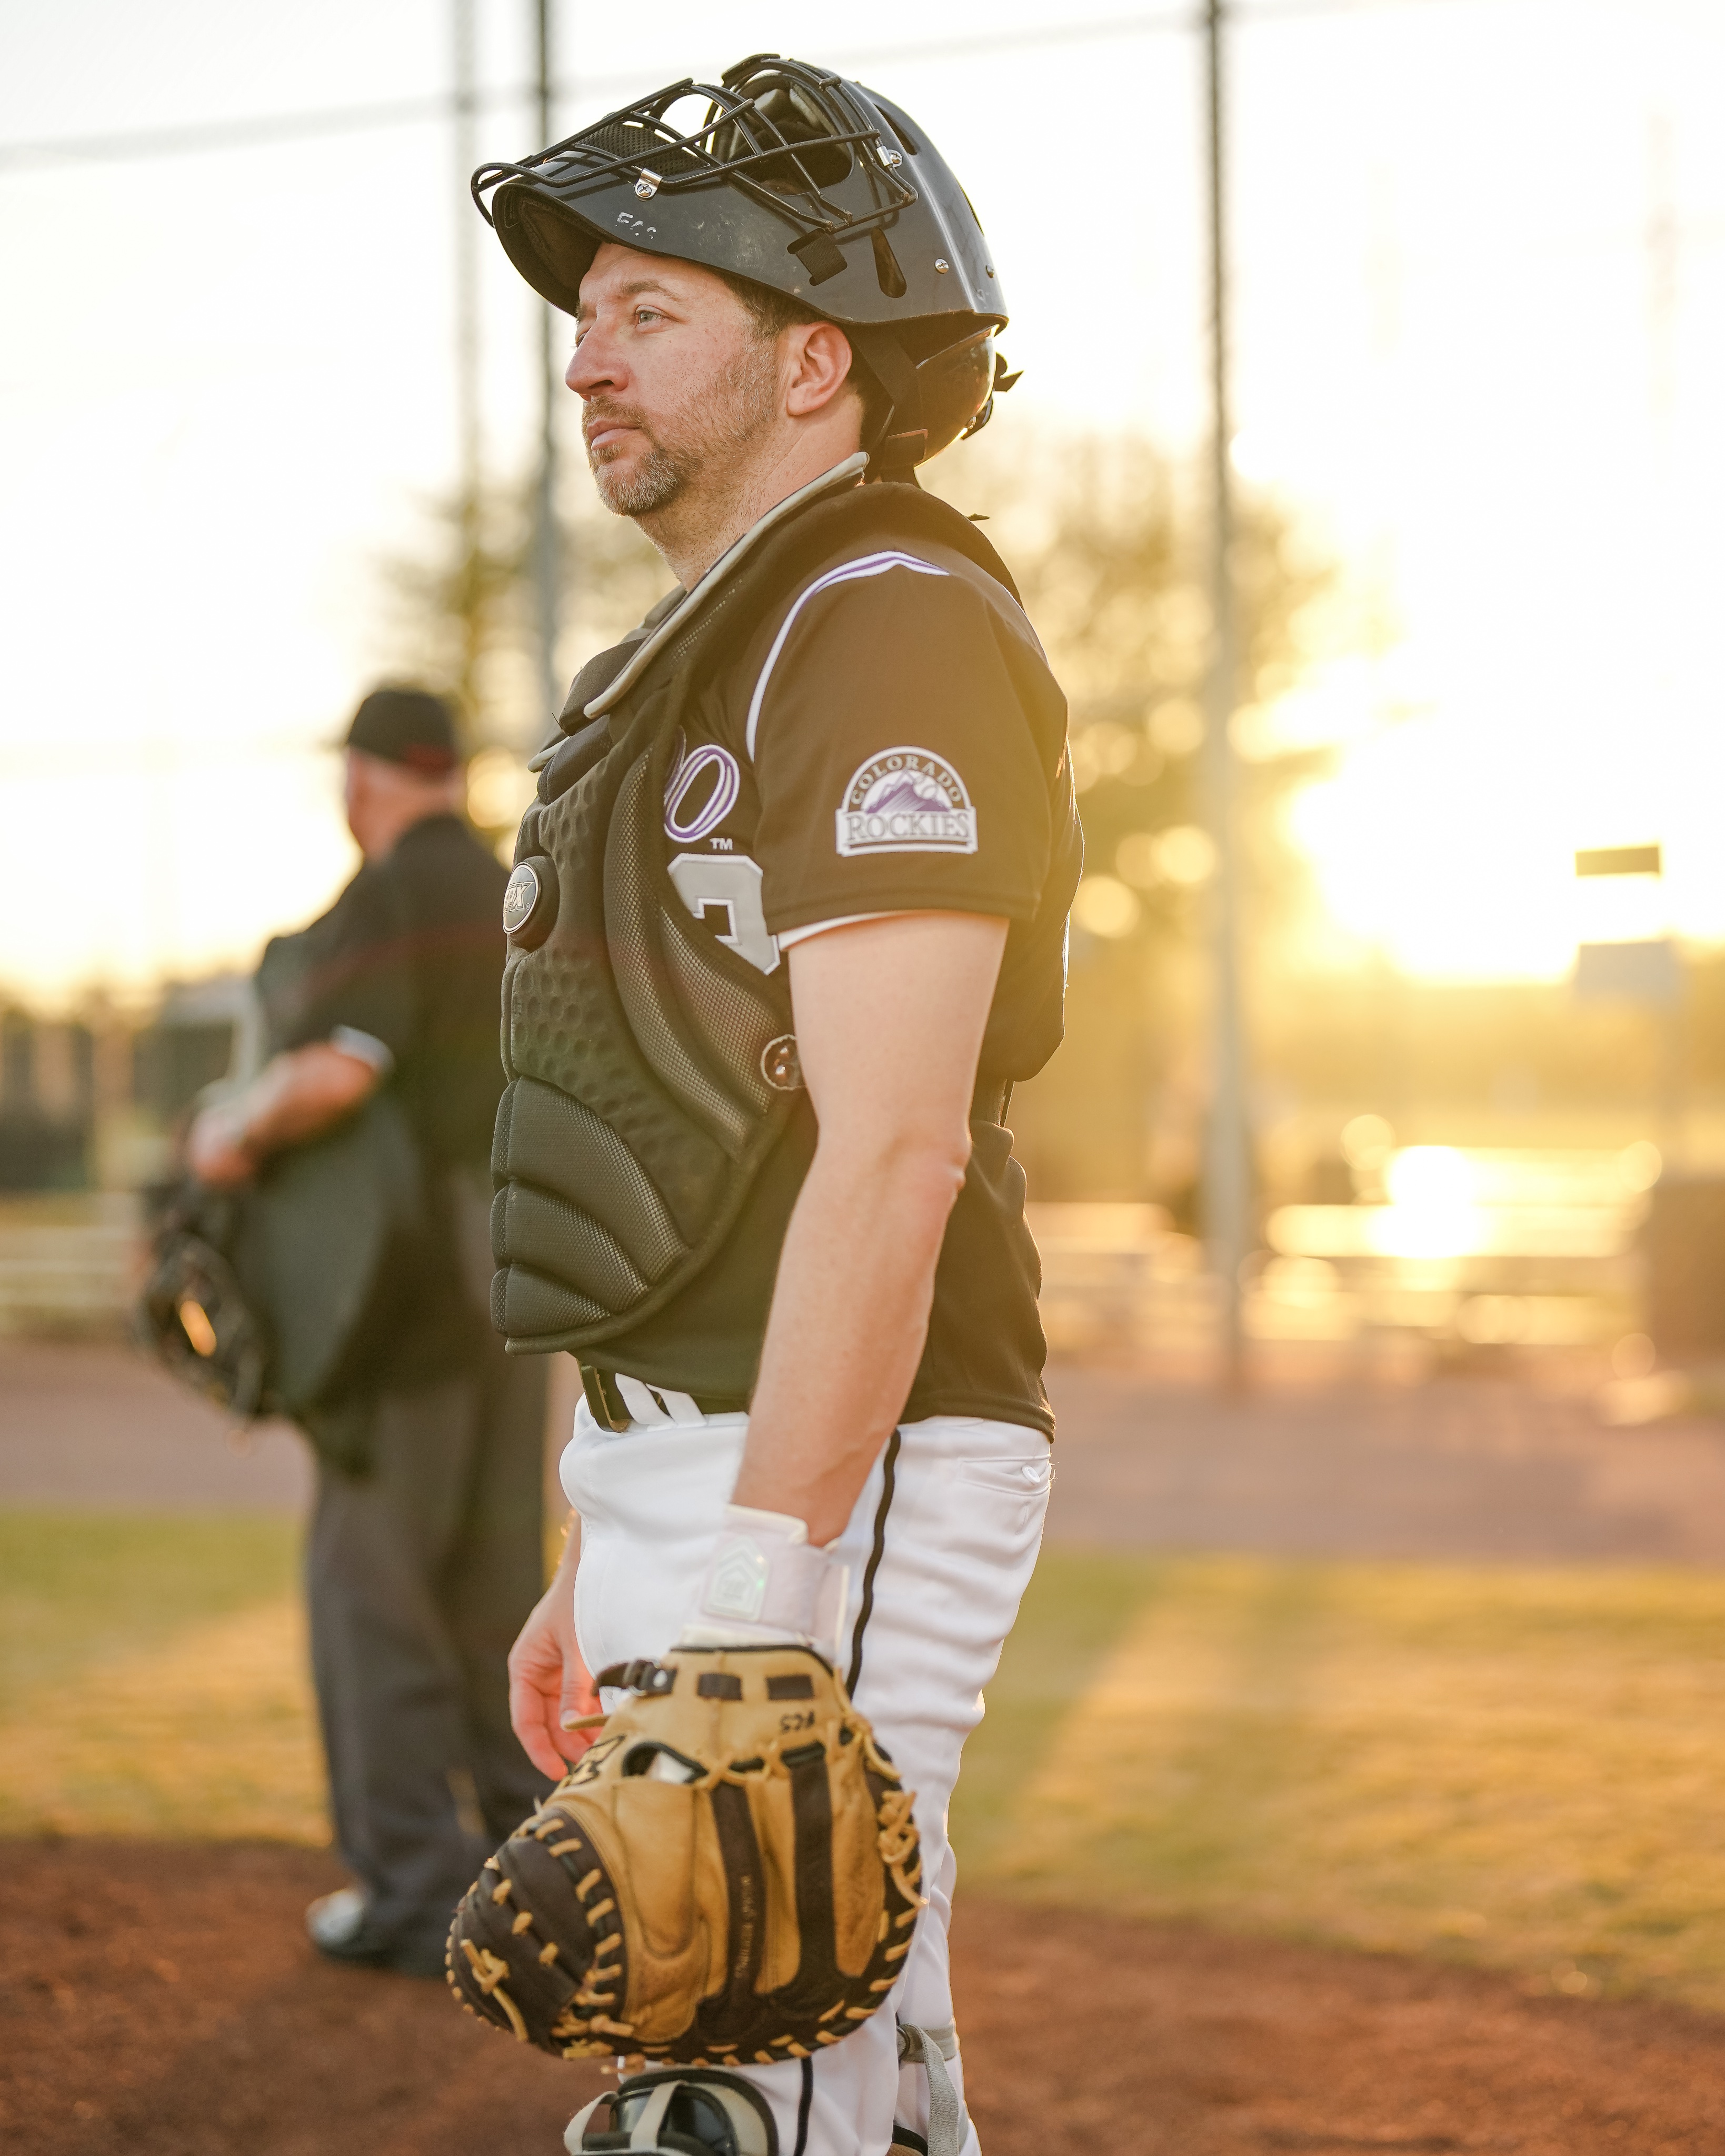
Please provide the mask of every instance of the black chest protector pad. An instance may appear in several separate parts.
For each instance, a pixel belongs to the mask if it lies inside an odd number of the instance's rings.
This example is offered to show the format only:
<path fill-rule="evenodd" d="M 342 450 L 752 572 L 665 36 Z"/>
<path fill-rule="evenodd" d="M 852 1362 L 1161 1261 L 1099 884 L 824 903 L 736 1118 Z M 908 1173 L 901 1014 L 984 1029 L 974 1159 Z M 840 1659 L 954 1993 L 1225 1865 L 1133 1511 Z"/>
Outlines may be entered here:
<path fill-rule="evenodd" d="M 590 663 L 571 694 L 562 742 L 541 773 L 540 796 L 522 819 L 506 914 L 509 947 L 502 993 L 502 1051 L 508 1083 L 499 1107 L 494 1147 L 492 1321 L 512 1352 L 587 1351 L 665 1306 L 712 1258 L 797 1108 L 800 1086 L 787 974 L 764 975 L 691 916 L 670 877 L 661 827 L 665 788 L 688 704 L 738 653 L 751 633 L 841 547 L 933 539 L 965 554 L 1017 597 L 1005 566 L 973 522 L 911 485 L 878 484 L 812 501 L 761 539 L 602 718 L 588 721 L 583 707 L 622 673 L 639 648 L 623 647 Z"/>

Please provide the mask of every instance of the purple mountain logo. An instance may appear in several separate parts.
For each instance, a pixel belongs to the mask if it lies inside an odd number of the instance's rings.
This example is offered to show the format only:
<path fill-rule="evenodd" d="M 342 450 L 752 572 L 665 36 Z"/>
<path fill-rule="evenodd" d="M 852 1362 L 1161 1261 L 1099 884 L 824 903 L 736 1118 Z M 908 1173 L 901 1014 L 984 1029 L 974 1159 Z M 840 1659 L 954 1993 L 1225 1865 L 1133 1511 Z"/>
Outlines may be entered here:
<path fill-rule="evenodd" d="M 945 809 L 952 805 L 947 793 L 933 780 L 916 771 L 907 770 L 888 773 L 870 788 L 860 807 L 865 814 L 885 814 L 896 809 L 916 811 L 922 808 Z"/>
<path fill-rule="evenodd" d="M 883 752 L 859 767 L 846 787 L 836 818 L 836 848 L 840 856 L 851 857 L 887 852 L 974 853 L 977 850 L 977 815 L 963 781 L 952 766 L 940 756 L 922 748 L 906 747 Z"/>

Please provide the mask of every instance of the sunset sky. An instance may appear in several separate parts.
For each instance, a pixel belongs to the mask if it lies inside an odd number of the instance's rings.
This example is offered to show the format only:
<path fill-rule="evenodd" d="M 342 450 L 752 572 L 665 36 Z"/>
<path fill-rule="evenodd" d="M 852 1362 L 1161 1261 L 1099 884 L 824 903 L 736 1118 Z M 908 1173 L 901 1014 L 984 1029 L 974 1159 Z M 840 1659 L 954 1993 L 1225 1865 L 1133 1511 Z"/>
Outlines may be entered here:
<path fill-rule="evenodd" d="M 1233 92 L 1238 464 L 1331 547 L 1389 624 L 1381 654 L 1315 678 L 1288 723 L 1344 744 L 1339 771 L 1293 810 L 1337 926 L 1332 957 L 1373 951 L 1432 976 L 1560 975 L 1584 927 L 1570 867 L 1574 847 L 1662 840 L 1670 870 L 1657 926 L 1725 939 L 1717 502 L 1725 499 L 1724 12 L 1714 0 L 1435 0 L 1295 6 L 1242 7 Z M 458 196 L 447 121 L 143 158 L 0 159 L 0 240 L 7 267 L 0 405 L 7 671 L 0 706 L 0 986 L 47 998 L 249 959 L 264 934 L 318 911 L 352 866 L 327 742 L 380 665 L 378 557 L 418 543 L 424 502 L 454 479 L 450 270 Z M 994 49 L 959 50 L 984 18 L 951 0 L 886 0 L 811 44 L 806 6 L 665 3 L 649 12 L 570 8 L 566 126 L 662 81 L 773 47 L 856 69 L 920 117 L 968 185 L 1003 267 L 1023 386 L 1000 408 L 997 437 L 1127 427 L 1183 454 L 1204 425 L 1199 51 L 1181 15 L 1000 0 L 985 13 Z M 0 146 L 434 97 L 449 81 L 449 8 L 433 0 L 309 0 L 269 12 L 199 0 L 65 0 L 0 18 Z M 488 239 L 484 296 L 488 452 L 500 473 L 521 469 L 532 421 L 526 295 Z M 521 103 L 528 0 L 478 0 L 490 105 L 479 131 L 487 154 L 536 147 Z"/>

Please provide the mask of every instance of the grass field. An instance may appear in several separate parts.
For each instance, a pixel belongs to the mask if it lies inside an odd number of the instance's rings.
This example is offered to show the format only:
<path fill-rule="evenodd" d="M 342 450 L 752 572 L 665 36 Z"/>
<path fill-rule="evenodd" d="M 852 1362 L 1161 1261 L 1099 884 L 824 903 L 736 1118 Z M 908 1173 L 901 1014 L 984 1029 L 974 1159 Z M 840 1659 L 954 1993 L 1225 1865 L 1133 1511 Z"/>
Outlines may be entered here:
<path fill-rule="evenodd" d="M 954 1838 L 971 1871 L 1028 1896 L 1373 1948 L 1440 1953 L 1522 1969 L 1539 1983 L 1572 1994 L 1644 1990 L 1725 2010 L 1725 1578 L 1686 1571 L 1100 1558 L 1059 1552 L 1045 1559 L 1005 1660 L 955 1805 Z"/>
<path fill-rule="evenodd" d="M 0 1515 L 0 1832 L 274 1837 L 324 1842 L 322 1780 L 295 1582 L 296 1529 L 278 1516 L 113 1516 L 23 1511 Z"/>
<path fill-rule="evenodd" d="M 1489 1961 L 1570 1994 L 1645 1990 L 1725 2010 L 1725 1577 L 1674 1570 L 1476 1568 L 1095 1556 L 1062 1551 L 1045 1557 L 967 1758 L 953 1826 L 966 1874 L 1032 1899 L 1193 1918 L 1240 1930 Z M 95 1517 L 33 1513 L 0 1517 L 0 1831 L 324 1837 L 319 1774 L 293 1588 L 294 1529 L 280 1519 Z"/>

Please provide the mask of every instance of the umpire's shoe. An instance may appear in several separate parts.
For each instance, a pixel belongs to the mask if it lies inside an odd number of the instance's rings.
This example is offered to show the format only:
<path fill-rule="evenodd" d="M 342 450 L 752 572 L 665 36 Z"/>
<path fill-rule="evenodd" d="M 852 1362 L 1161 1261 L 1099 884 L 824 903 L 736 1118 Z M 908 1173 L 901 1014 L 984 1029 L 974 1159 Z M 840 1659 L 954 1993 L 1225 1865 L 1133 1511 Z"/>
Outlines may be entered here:
<path fill-rule="evenodd" d="M 379 1935 L 370 1922 L 370 1898 L 360 1887 L 348 1887 L 316 1898 L 305 1912 L 306 1931 L 313 1944 L 326 1958 L 348 1965 L 377 1969 L 411 1976 L 436 1979 L 444 1976 L 443 1947 L 439 1942 L 415 1946 Z"/>

